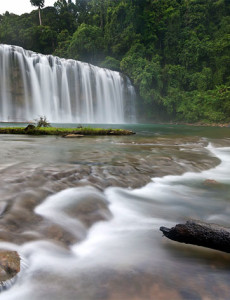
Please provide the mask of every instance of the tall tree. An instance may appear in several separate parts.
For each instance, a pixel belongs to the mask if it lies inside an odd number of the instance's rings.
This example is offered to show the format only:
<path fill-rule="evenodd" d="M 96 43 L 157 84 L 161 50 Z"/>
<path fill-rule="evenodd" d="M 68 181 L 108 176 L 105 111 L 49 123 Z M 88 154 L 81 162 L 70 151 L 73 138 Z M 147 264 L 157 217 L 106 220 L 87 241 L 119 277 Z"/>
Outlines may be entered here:
<path fill-rule="evenodd" d="M 44 1 L 46 0 L 30 0 L 31 4 L 32 5 L 38 7 L 39 17 L 39 21 L 40 25 L 42 25 L 41 14 L 40 10 L 43 6 L 44 8 Z"/>
<path fill-rule="evenodd" d="M 90 2 L 90 6 L 91 4 L 93 14 L 98 15 L 99 17 L 100 23 L 98 24 L 104 33 L 104 30 L 106 19 L 107 10 L 108 2 L 107 0 L 93 0 Z"/>

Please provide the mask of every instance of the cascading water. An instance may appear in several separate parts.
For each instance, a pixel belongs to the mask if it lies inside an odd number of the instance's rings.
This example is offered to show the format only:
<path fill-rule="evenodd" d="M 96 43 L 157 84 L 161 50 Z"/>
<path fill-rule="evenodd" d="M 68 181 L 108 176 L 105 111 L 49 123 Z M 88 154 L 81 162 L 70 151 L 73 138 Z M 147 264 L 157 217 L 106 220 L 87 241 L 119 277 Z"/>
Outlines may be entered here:
<path fill-rule="evenodd" d="M 215 128 L 173 125 L 140 125 L 124 126 L 135 131 L 137 135 L 113 137 L 109 136 L 85 138 L 79 142 L 74 139 L 65 139 L 52 136 L 12 135 L 0 135 L 1 154 L 0 159 L 0 249 L 17 251 L 22 259 L 21 270 L 13 280 L 0 288 L 1 300 L 64 300 L 152 300 L 229 299 L 230 255 L 209 249 L 174 242 L 162 237 L 159 226 L 172 227 L 191 218 L 222 225 L 229 226 L 230 202 L 230 149 L 229 128 Z M 4 275 L 0 265 L 0 279 Z"/>
<path fill-rule="evenodd" d="M 17 46 L 4 45 L 0 45 L 0 121 L 28 121 L 39 117 L 45 115 L 50 122 L 61 123 L 69 123 L 73 122 L 82 123 L 122 123 L 134 121 L 135 115 L 134 101 L 135 97 L 135 91 L 128 78 L 116 72 L 77 61 L 61 59 L 50 55 L 46 56 L 29 51 Z"/>

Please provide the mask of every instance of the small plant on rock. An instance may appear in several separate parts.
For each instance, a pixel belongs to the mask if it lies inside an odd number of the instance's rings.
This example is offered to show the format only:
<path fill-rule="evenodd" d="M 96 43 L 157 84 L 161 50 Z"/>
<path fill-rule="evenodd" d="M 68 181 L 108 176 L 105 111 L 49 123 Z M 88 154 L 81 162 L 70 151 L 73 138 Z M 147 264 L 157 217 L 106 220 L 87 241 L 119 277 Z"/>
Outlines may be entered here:
<path fill-rule="evenodd" d="M 37 122 L 36 125 L 38 127 L 52 127 L 51 124 L 50 124 L 45 116 L 40 116 L 40 118 L 35 120 Z"/>

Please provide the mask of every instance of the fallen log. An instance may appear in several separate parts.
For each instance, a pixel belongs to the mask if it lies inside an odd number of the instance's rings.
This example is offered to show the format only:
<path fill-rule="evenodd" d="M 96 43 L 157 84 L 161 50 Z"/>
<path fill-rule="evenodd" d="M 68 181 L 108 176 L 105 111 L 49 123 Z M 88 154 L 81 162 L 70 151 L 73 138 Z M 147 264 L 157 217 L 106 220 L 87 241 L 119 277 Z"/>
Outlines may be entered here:
<path fill-rule="evenodd" d="M 170 229 L 165 227 L 160 227 L 160 231 L 162 231 L 164 236 L 172 240 L 182 243 L 191 244 L 205 247 L 225 252 L 230 253 L 230 228 L 225 227 L 215 224 L 207 223 L 195 220 L 190 220 L 183 224 L 178 224 Z"/>

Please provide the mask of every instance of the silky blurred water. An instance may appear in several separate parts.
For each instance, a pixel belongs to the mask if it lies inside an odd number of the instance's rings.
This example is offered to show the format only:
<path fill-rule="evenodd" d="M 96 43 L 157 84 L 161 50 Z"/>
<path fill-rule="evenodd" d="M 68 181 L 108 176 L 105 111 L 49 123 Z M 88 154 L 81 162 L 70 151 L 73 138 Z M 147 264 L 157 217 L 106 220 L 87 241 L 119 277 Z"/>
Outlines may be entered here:
<path fill-rule="evenodd" d="M 111 300 L 192 299 L 229 299 L 230 258 L 228 254 L 195 246 L 180 244 L 163 238 L 159 226 L 172 226 L 191 218 L 230 226 L 229 214 L 230 210 L 230 129 L 165 125 L 136 125 L 131 127 L 138 133 L 134 136 L 112 137 L 85 137 L 81 139 L 64 139 L 60 137 L 39 137 L 4 135 L 0 136 L 1 144 L 0 171 L 0 247 L 17 250 L 23 258 L 24 266 L 13 285 L 1 294 L 1 299 L 75 299 L 82 300 L 107 299 Z"/>
<path fill-rule="evenodd" d="M 95 66 L 75 60 L 59 58 L 51 55 L 44 55 L 23 49 L 23 48 L 16 46 L 0 44 L 0 120 L 5 121 L 30 121 L 40 116 L 45 115 L 49 121 L 56 122 L 66 122 L 113 123 L 136 122 L 135 101 L 135 90 L 128 77 L 117 72 Z"/>

